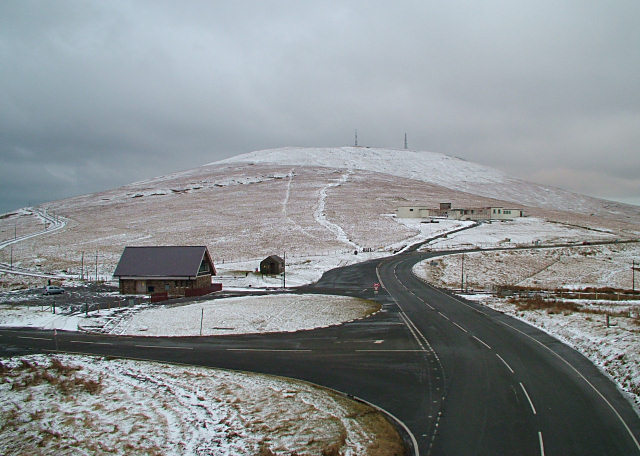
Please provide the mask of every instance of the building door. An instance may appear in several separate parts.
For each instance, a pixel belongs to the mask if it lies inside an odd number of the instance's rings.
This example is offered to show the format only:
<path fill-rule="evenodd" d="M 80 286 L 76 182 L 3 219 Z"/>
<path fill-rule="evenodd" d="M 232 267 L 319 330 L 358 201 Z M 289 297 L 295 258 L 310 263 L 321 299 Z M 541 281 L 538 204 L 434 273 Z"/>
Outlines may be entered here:
<path fill-rule="evenodd" d="M 146 281 L 142 280 L 138 281 L 136 281 L 136 293 L 146 293 Z"/>

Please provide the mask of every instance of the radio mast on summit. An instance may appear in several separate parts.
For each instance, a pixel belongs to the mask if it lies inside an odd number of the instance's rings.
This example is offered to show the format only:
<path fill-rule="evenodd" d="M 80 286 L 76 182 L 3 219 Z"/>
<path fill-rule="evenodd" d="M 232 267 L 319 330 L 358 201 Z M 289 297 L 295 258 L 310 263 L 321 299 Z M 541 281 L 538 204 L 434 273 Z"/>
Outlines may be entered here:
<path fill-rule="evenodd" d="M 404 138 L 404 149 L 408 149 L 407 134 L 408 133 L 405 133 Z"/>
<path fill-rule="evenodd" d="M 356 128 L 355 133 L 355 145 L 357 148 L 358 144 L 358 132 Z"/>

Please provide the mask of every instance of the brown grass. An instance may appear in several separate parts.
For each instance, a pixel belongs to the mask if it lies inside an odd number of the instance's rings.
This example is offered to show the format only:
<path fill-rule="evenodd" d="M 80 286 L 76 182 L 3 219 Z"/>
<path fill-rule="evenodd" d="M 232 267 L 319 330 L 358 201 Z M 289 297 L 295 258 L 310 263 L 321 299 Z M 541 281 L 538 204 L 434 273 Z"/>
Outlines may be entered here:
<path fill-rule="evenodd" d="M 338 436 L 336 441 L 326 445 L 321 451 L 321 456 L 340 456 L 340 450 L 346 443 L 347 434 L 345 429 L 343 428 Z"/>
<path fill-rule="evenodd" d="M 375 435 L 374 441 L 368 446 L 366 454 L 369 456 L 400 456 L 405 454 L 404 449 L 404 444 L 397 430 L 388 420 L 385 416 L 371 408 L 359 403 L 357 408 L 355 407 L 355 412 L 348 417 L 356 420 L 371 433 Z"/>
<path fill-rule="evenodd" d="M 37 363 L 22 359 L 19 365 L 14 368 L 3 366 L 0 372 L 5 379 L 11 382 L 11 390 L 22 390 L 45 383 L 55 387 L 65 395 L 73 394 L 77 394 L 81 392 L 86 392 L 90 394 L 95 394 L 101 391 L 101 377 L 96 380 L 78 375 L 77 372 L 82 368 L 75 366 L 62 364 L 57 358 L 53 358 L 51 364 L 47 366 L 38 365 Z"/>
<path fill-rule="evenodd" d="M 558 300 L 551 298 L 545 298 L 539 295 L 527 298 L 511 297 L 507 302 L 514 304 L 519 311 L 543 310 L 550 314 L 562 314 L 567 315 L 573 313 L 579 313 L 595 315 L 609 315 L 610 317 L 627 318 L 636 326 L 640 326 L 640 315 L 633 315 L 627 310 L 621 310 L 615 311 L 608 309 L 604 309 L 587 306 L 582 306 L 574 302 L 563 300 Z M 592 321 L 591 317 L 586 317 L 586 321 Z"/>
<path fill-rule="evenodd" d="M 277 456 L 273 452 L 269 447 L 266 441 L 263 440 L 259 445 L 259 449 L 257 455 L 258 456 Z"/>
<path fill-rule="evenodd" d="M 549 314 L 581 312 L 582 308 L 577 304 L 572 302 L 560 301 L 553 299 L 548 300 L 540 296 L 534 296 L 530 298 L 512 298 L 508 301 L 515 304 L 519 311 L 544 310 Z"/>

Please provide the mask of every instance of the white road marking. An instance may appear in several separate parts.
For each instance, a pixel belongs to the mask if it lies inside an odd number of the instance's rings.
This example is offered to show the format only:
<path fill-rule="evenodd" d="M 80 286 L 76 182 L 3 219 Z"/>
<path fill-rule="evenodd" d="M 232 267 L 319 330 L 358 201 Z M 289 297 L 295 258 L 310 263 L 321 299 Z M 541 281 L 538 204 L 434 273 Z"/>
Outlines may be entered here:
<path fill-rule="evenodd" d="M 541 432 L 538 432 L 540 448 L 540 452 L 541 456 L 545 456 L 544 444 L 542 434 Z"/>
<path fill-rule="evenodd" d="M 510 366 L 500 355 L 496 353 L 496 355 L 508 369 L 511 373 L 512 374 L 514 374 L 515 373 L 513 369 Z"/>
<path fill-rule="evenodd" d="M 530 397 L 527 391 L 522 383 L 519 383 L 522 390 L 527 398 L 532 410 L 533 414 L 536 415 L 536 410 Z"/>
<path fill-rule="evenodd" d="M 466 333 L 468 333 L 468 331 L 457 323 L 456 322 L 452 322 L 453 324 Z"/>
<path fill-rule="evenodd" d="M 366 404 L 375 409 L 387 415 L 392 418 L 392 420 L 399 424 L 405 431 L 410 438 L 412 443 L 413 451 L 413 456 L 419 456 L 419 449 L 417 441 L 415 437 L 411 431 L 404 422 L 400 420 L 394 415 L 378 406 L 359 397 L 353 396 L 356 400 Z"/>
<path fill-rule="evenodd" d="M 438 313 L 444 318 L 447 320 L 450 320 L 449 317 L 446 316 L 446 315 L 439 311 Z"/>
<path fill-rule="evenodd" d="M 602 399 L 616 416 L 626 430 L 629 436 L 634 443 L 637 449 L 640 451 L 640 443 L 632 431 L 627 423 L 609 400 L 573 365 L 559 354 L 542 342 L 508 323 L 493 318 L 489 315 L 475 308 L 455 297 L 447 294 L 441 291 L 436 288 L 432 287 L 432 289 L 449 298 L 467 307 L 471 310 L 489 317 L 495 322 L 510 328 L 536 343 L 554 355 L 571 369 Z M 429 286 L 427 282 L 419 277 L 412 271 L 413 275 L 424 283 Z"/>
<path fill-rule="evenodd" d="M 426 301 L 418 296 L 415 292 L 411 290 L 401 281 L 400 280 L 394 268 L 394 275 L 399 284 L 406 290 L 415 297 L 422 302 L 431 310 L 437 310 Z"/>
<path fill-rule="evenodd" d="M 617 410 L 601 392 L 579 371 L 568 361 L 549 347 L 540 341 L 528 334 L 503 321 L 495 320 L 496 322 L 508 327 L 528 338 L 547 350 L 554 355 L 576 373 L 576 375 L 583 379 L 584 382 L 591 387 L 594 392 L 605 402 L 617 417 L 624 427 L 638 450 L 640 451 L 640 444 L 626 422 L 622 417 Z"/>
<path fill-rule="evenodd" d="M 23 336 L 17 336 L 17 338 L 35 340 L 44 340 L 51 341 L 54 339 L 50 338 L 37 337 Z"/>
<path fill-rule="evenodd" d="M 113 345 L 113 343 L 107 342 L 102 342 L 86 341 L 74 340 L 69 341 L 72 343 L 88 344 L 103 345 Z"/>
<path fill-rule="evenodd" d="M 480 339 L 474 335 L 473 337 L 472 335 L 472 337 L 486 347 L 491 350 L 491 346 L 490 346 Z"/>
<path fill-rule="evenodd" d="M 415 349 L 356 349 L 355 352 L 416 352 L 420 353 L 426 351 L 423 349 L 419 350 Z"/>
<path fill-rule="evenodd" d="M 403 320 L 410 331 L 412 335 L 420 347 L 424 352 L 425 348 L 418 336 L 414 330 L 412 323 L 410 320 L 402 310 L 399 315 Z"/>
<path fill-rule="evenodd" d="M 309 349 L 269 349 L 247 348 L 228 348 L 225 350 L 230 351 L 237 351 L 260 352 L 310 352 L 313 350 Z"/>
<path fill-rule="evenodd" d="M 150 345 L 134 344 L 134 347 L 148 348 L 169 349 L 193 350 L 193 347 L 175 346 L 170 346 L 154 345 Z"/>

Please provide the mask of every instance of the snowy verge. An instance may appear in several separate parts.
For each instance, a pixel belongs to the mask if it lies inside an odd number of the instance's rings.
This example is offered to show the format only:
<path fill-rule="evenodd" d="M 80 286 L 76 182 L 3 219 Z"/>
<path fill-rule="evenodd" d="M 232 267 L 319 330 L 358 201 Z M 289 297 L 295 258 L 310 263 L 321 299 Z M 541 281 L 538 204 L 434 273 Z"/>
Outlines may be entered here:
<path fill-rule="evenodd" d="M 382 415 L 366 405 L 349 400 L 333 391 L 291 379 L 190 366 L 175 366 L 159 363 L 64 355 L 32 355 L 1 360 L 0 369 L 0 454 L 155 454 L 172 455 L 323 454 L 364 455 L 403 454 L 402 442 L 396 431 Z"/>
<path fill-rule="evenodd" d="M 214 299 L 185 305 L 168 304 L 145 304 L 69 314 L 53 314 L 50 307 L 18 305 L 0 306 L 0 326 L 15 327 L 28 327 L 74 331 L 78 329 L 99 332 L 123 335 L 164 336 L 164 337 L 282 332 L 291 332 L 335 325 L 369 316 L 379 310 L 380 306 L 376 302 L 350 297 L 318 295 L 277 294 L 273 295 Z"/>
<path fill-rule="evenodd" d="M 578 227 L 570 225 L 552 222 L 536 217 L 523 217 L 508 221 L 500 221 L 484 222 L 475 228 L 450 235 L 446 237 L 437 239 L 428 244 L 428 248 L 440 250 L 451 250 L 469 248 L 480 248 L 530 246 L 539 244 L 604 241 L 614 241 L 616 237 L 615 233 Z"/>
<path fill-rule="evenodd" d="M 186 336 L 283 332 L 291 332 L 329 326 L 365 317 L 379 310 L 380 306 L 372 301 L 340 296 L 306 295 L 282 295 L 253 296 L 210 300 L 183 306 L 167 306 L 148 308 L 132 314 L 114 329 L 118 334 L 158 336 Z"/>

